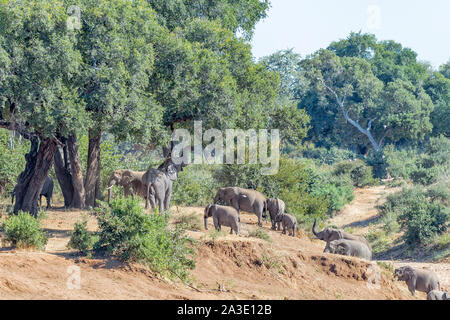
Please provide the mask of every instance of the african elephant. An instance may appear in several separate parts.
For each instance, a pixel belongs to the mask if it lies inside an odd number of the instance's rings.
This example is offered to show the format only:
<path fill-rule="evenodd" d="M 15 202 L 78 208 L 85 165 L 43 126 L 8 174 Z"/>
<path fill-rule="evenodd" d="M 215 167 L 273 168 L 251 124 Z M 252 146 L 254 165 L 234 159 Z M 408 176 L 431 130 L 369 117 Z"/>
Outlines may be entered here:
<path fill-rule="evenodd" d="M 319 232 L 316 231 L 316 227 L 317 219 L 315 219 L 312 230 L 313 234 L 319 239 L 327 242 L 324 252 L 329 252 L 329 246 L 330 242 L 334 240 L 345 239 L 359 241 L 363 243 L 371 250 L 371 247 L 369 243 L 363 236 L 350 234 L 341 229 L 327 228 Z"/>
<path fill-rule="evenodd" d="M 39 197 L 39 206 L 42 207 L 42 196 L 46 197 L 47 203 L 47 209 L 51 209 L 51 199 L 53 194 L 54 184 L 54 183 L 52 179 L 53 178 L 47 177 L 40 192 Z M 14 200 L 16 192 L 17 185 L 16 185 L 11 193 L 11 203 L 14 204 Z"/>
<path fill-rule="evenodd" d="M 232 207 L 236 209 L 239 215 L 240 210 L 255 213 L 258 218 L 258 225 L 262 226 L 261 217 L 266 218 L 266 203 L 265 198 L 262 193 L 255 190 L 247 189 L 236 187 L 226 187 L 224 188 L 219 188 L 214 199 L 214 204 L 217 204 L 219 200 L 226 202 L 231 202 Z"/>
<path fill-rule="evenodd" d="M 427 300 L 450 300 L 450 292 L 446 292 L 437 290 L 431 290 L 427 295 Z"/>
<path fill-rule="evenodd" d="M 145 172 L 134 171 L 126 169 L 121 169 L 113 172 L 108 183 L 108 203 L 110 202 L 111 196 L 111 190 L 114 185 L 122 186 L 123 188 L 125 197 L 131 196 L 133 197 L 136 195 L 146 199 L 146 186 L 142 183 L 142 178 Z"/>
<path fill-rule="evenodd" d="M 329 252 L 342 255 L 349 256 L 359 257 L 370 261 L 372 258 L 372 253 L 370 249 L 363 243 L 359 241 L 355 240 L 343 239 L 334 240 L 329 243 Z"/>
<path fill-rule="evenodd" d="M 154 209 L 159 206 L 159 213 L 169 210 L 172 190 L 173 183 L 178 177 L 178 172 L 182 171 L 183 165 L 177 165 L 170 161 L 167 166 L 167 167 L 158 169 L 150 168 L 145 173 L 142 178 L 142 182 L 147 186 L 147 192 L 146 209 L 149 201 Z"/>
<path fill-rule="evenodd" d="M 275 222 L 275 219 L 278 214 L 284 214 L 285 208 L 285 204 L 281 199 L 275 198 L 270 198 L 266 200 L 266 207 L 269 212 L 272 224 L 272 225 L 271 229 L 280 231 L 280 222 Z"/>
<path fill-rule="evenodd" d="M 238 213 L 236 209 L 232 207 L 213 204 L 206 206 L 204 213 L 204 226 L 207 231 L 207 219 L 212 216 L 215 228 L 220 231 L 222 226 L 226 226 L 230 227 L 230 235 L 234 230 L 235 234 L 239 234 L 239 230 Z"/>
<path fill-rule="evenodd" d="M 405 281 L 409 289 L 414 297 L 415 290 L 428 293 L 433 290 L 440 290 L 440 284 L 437 276 L 434 272 L 426 270 L 416 269 L 409 266 L 404 266 L 399 268 L 395 269 L 394 273 L 394 277 L 401 281 Z"/>
<path fill-rule="evenodd" d="M 284 234 L 286 234 L 286 229 L 290 230 L 289 231 L 289 236 L 291 236 L 295 237 L 297 229 L 297 221 L 295 217 L 291 215 L 287 214 L 278 214 L 275 218 L 275 222 L 279 223 L 280 222 L 282 223 L 283 233 Z M 291 233 L 292 230 L 292 235 Z"/>

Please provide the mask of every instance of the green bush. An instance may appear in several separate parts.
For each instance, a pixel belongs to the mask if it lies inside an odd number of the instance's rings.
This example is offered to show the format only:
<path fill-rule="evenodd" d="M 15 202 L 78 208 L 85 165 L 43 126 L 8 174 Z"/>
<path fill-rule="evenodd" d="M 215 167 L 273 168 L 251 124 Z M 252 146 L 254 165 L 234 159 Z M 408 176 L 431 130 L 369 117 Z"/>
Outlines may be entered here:
<path fill-rule="evenodd" d="M 441 197 L 432 198 L 436 193 L 435 189 L 429 190 L 419 186 L 409 188 L 405 188 L 401 191 L 388 196 L 386 202 L 381 208 L 381 212 L 383 219 L 390 220 L 389 216 L 394 215 L 402 228 L 405 232 L 405 238 L 407 243 L 413 245 L 419 244 L 424 245 L 429 243 L 438 235 L 446 232 L 449 218 L 450 218 L 449 211 Z M 385 226 L 385 229 L 389 230 L 390 226 Z"/>
<path fill-rule="evenodd" d="M 173 203 L 186 206 L 205 206 L 211 202 L 215 195 L 217 188 L 216 182 L 209 166 L 201 165 L 203 166 L 191 165 L 184 168 L 183 171 L 179 173 L 178 179 L 174 182 L 173 189 Z"/>
<path fill-rule="evenodd" d="M 328 199 L 328 206 L 327 213 L 331 216 L 337 211 L 341 210 L 346 204 L 350 202 L 354 199 L 353 188 L 352 182 L 348 176 L 336 176 L 332 175 L 327 172 L 323 172 L 314 182 L 311 187 L 311 193 L 315 196 L 322 196 Z"/>
<path fill-rule="evenodd" d="M 416 161 L 418 155 L 416 150 L 396 150 L 393 145 L 389 145 L 385 147 L 384 152 L 386 159 L 388 170 L 392 178 L 400 178 L 409 179 L 412 171 L 413 171 L 417 168 Z"/>
<path fill-rule="evenodd" d="M 0 128 L 0 186 L 6 187 L 6 191 L 12 191 L 18 176 L 25 166 L 25 159 L 24 155 L 28 152 L 30 144 L 28 140 L 15 138 L 11 139 L 13 144 L 13 146 L 10 145 L 11 132 L 5 129 Z"/>
<path fill-rule="evenodd" d="M 185 230 L 180 226 L 170 230 L 166 217 L 158 214 L 150 215 L 146 214 L 137 199 L 121 198 L 111 202 L 111 207 L 103 206 L 97 210 L 99 229 L 99 241 L 93 246 L 96 251 L 102 251 L 126 261 L 138 261 L 147 265 L 155 271 L 163 275 L 171 277 L 176 276 L 184 281 L 189 279 L 189 269 L 195 268 L 195 252 L 192 246 L 192 240 L 185 235 Z"/>
<path fill-rule="evenodd" d="M 79 253 L 85 254 L 92 249 L 96 241 L 98 241 L 98 237 L 97 237 L 87 230 L 87 220 L 83 220 L 83 221 L 75 223 L 73 231 L 71 233 L 71 237 L 68 246 L 71 248 L 78 250 Z"/>
<path fill-rule="evenodd" d="M 353 152 L 345 149 L 341 149 L 336 147 L 332 147 L 328 149 L 326 148 L 319 148 L 309 145 L 302 150 L 302 154 L 304 158 L 314 159 L 317 163 L 322 164 L 331 165 L 345 160 L 356 159 L 357 155 Z"/>
<path fill-rule="evenodd" d="M 407 243 L 414 245 L 415 244 L 420 244 L 425 245 L 430 243 L 436 235 L 443 234 L 447 229 L 447 225 L 450 215 L 450 210 L 439 203 L 428 203 L 421 201 L 426 199 L 423 197 L 412 203 L 399 217 L 399 221 L 401 225 L 406 231 L 405 235 Z"/>
<path fill-rule="evenodd" d="M 45 246 L 48 240 L 45 233 L 42 228 L 39 217 L 35 218 L 28 213 L 20 211 L 17 215 L 12 215 L 3 222 L 2 229 L 5 234 L 7 241 L 11 242 L 12 245 L 21 248 L 28 248 L 43 249 Z"/>
<path fill-rule="evenodd" d="M 372 168 L 366 165 L 363 161 L 359 160 L 353 161 L 344 161 L 337 163 L 334 167 L 334 175 L 338 176 L 343 175 L 348 175 L 351 179 L 354 186 L 359 187 L 364 187 L 369 185 L 373 185 L 376 181 L 373 177 Z"/>

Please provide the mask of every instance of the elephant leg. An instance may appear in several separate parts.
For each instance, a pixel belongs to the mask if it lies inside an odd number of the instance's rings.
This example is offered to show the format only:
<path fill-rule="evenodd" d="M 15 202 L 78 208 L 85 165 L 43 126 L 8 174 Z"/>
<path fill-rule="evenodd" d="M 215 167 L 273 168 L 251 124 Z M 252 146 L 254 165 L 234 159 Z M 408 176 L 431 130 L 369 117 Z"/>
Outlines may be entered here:
<path fill-rule="evenodd" d="M 48 195 L 48 197 L 46 197 L 47 203 L 47 209 L 50 209 L 51 208 L 51 204 L 50 203 L 51 199 Z"/>
<path fill-rule="evenodd" d="M 166 192 L 165 196 L 164 205 L 164 210 L 169 211 L 171 198 L 171 191 L 172 191 L 170 187 Z"/>
<path fill-rule="evenodd" d="M 213 217 L 213 221 L 215 228 L 215 229 L 220 231 L 220 225 L 218 220 L 217 217 Z"/>

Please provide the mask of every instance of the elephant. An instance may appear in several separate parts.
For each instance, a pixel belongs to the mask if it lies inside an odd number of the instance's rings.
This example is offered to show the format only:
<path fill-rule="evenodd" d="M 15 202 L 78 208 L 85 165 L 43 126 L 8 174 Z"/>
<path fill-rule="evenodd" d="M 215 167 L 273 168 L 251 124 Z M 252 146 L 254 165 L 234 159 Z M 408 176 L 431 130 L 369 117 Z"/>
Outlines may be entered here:
<path fill-rule="evenodd" d="M 428 293 L 433 290 L 440 290 L 440 284 L 437 276 L 434 272 L 426 270 L 416 269 L 409 266 L 404 266 L 399 268 L 395 269 L 394 273 L 394 277 L 401 281 L 405 281 L 407 285 L 409 290 L 414 297 L 415 293 L 415 290 L 423 292 Z"/>
<path fill-rule="evenodd" d="M 427 295 L 427 300 L 450 300 L 450 292 L 446 292 L 437 290 L 431 290 Z"/>
<path fill-rule="evenodd" d="M 349 256 L 359 257 L 370 261 L 372 258 L 372 253 L 370 249 L 363 243 L 359 241 L 355 240 L 343 239 L 334 240 L 329 243 L 329 252 L 331 253 Z"/>
<path fill-rule="evenodd" d="M 167 167 L 157 168 L 159 169 L 150 168 L 146 171 L 142 178 L 142 182 L 147 186 L 146 196 L 147 194 L 146 204 L 146 208 L 148 208 L 148 201 L 152 205 L 153 210 L 159 205 L 159 213 L 169 210 L 173 183 L 178 177 L 178 172 L 183 171 L 183 165 L 176 165 L 171 161 L 167 163 Z"/>
<path fill-rule="evenodd" d="M 54 184 L 54 183 L 52 179 L 53 178 L 47 177 L 40 192 L 39 197 L 39 206 L 42 207 L 42 196 L 46 197 L 47 203 L 47 209 L 51 209 L 51 199 L 53 194 Z M 11 203 L 14 204 L 14 200 L 16 192 L 17 186 L 18 185 L 16 185 L 11 193 Z"/>
<path fill-rule="evenodd" d="M 225 206 L 215 204 L 209 205 L 205 207 L 204 214 L 204 225 L 206 230 L 208 230 L 207 225 L 207 219 L 212 216 L 215 228 L 220 231 L 222 226 L 226 226 L 230 227 L 230 235 L 234 231 L 237 236 L 239 234 L 239 230 L 238 211 L 234 208 L 229 206 Z"/>
<path fill-rule="evenodd" d="M 146 185 L 142 182 L 142 178 L 145 172 L 134 171 L 126 169 L 121 169 L 113 172 L 108 183 L 108 203 L 110 202 L 111 196 L 111 190 L 114 185 L 118 185 L 123 187 L 125 197 L 131 196 L 133 197 L 136 195 L 140 196 L 146 200 Z"/>
<path fill-rule="evenodd" d="M 341 229 L 327 228 L 319 232 L 316 231 L 316 227 L 317 219 L 315 219 L 312 230 L 313 234 L 319 239 L 327 242 L 324 252 L 329 252 L 329 246 L 330 242 L 334 240 L 345 239 L 359 241 L 363 243 L 371 250 L 371 247 L 369 243 L 363 236 L 355 235 L 348 233 Z"/>
<path fill-rule="evenodd" d="M 272 224 L 272 225 L 271 229 L 280 231 L 280 222 L 275 222 L 275 219 L 278 214 L 284 214 L 285 208 L 285 204 L 281 199 L 275 198 L 270 198 L 266 200 L 266 207 L 269 212 Z"/>
<path fill-rule="evenodd" d="M 239 216 L 240 210 L 255 213 L 258 218 L 258 224 L 261 228 L 262 224 L 261 218 L 266 218 L 266 210 L 267 210 L 265 198 L 263 194 L 255 190 L 247 189 L 236 187 L 226 187 L 222 188 L 219 188 L 214 199 L 214 204 L 217 204 L 219 200 L 226 202 L 231 202 L 231 206 L 236 209 Z"/>
<path fill-rule="evenodd" d="M 286 234 L 286 229 L 290 230 L 289 231 L 289 236 L 291 236 L 295 237 L 297 229 L 297 221 L 295 217 L 289 214 L 278 214 L 275 218 L 275 222 L 280 223 L 281 221 L 283 229 L 283 234 Z M 292 230 L 292 235 L 291 233 Z"/>

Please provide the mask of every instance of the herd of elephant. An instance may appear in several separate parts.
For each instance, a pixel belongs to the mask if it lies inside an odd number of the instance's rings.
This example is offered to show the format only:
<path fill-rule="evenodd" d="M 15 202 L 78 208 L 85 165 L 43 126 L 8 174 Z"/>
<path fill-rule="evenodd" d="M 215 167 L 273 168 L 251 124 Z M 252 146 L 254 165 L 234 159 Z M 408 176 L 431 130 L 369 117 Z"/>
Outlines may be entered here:
<path fill-rule="evenodd" d="M 219 188 L 214 199 L 214 204 L 207 205 L 204 211 L 204 226 L 207 230 L 207 218 L 212 217 L 215 228 L 220 231 L 222 226 L 230 227 L 230 233 L 240 234 L 240 210 L 253 213 L 258 217 L 258 225 L 262 227 L 262 218 L 266 218 L 266 212 L 269 212 L 272 224 L 271 229 L 280 231 L 280 223 L 284 234 L 289 230 L 289 236 L 295 237 L 297 232 L 297 219 L 292 215 L 285 213 L 285 204 L 281 199 L 275 198 L 266 199 L 262 193 L 255 190 L 236 187 Z M 146 171 L 141 172 L 129 170 L 117 170 L 113 172 L 108 184 L 108 204 L 111 198 L 111 190 L 114 185 L 123 186 L 124 196 L 140 196 L 146 200 L 146 209 L 150 203 L 153 209 L 159 208 L 159 213 L 169 210 L 173 182 L 178 178 L 178 172 L 182 171 L 183 166 L 168 161 L 157 169 L 151 168 Z M 323 252 L 357 257 L 368 260 L 372 260 L 372 250 L 370 244 L 363 236 L 350 234 L 341 229 L 327 228 L 319 232 L 315 229 L 317 223 L 315 219 L 312 229 L 313 234 L 319 239 L 327 242 Z M 440 284 L 437 275 L 431 271 L 415 269 L 409 266 L 405 266 L 395 269 L 394 275 L 398 280 L 405 281 L 410 291 L 414 295 L 416 291 L 426 292 L 428 300 L 450 300 L 450 293 L 440 291 Z M 52 178 L 47 178 L 40 193 L 40 198 L 44 195 L 47 199 L 47 208 L 50 208 L 50 202 L 53 192 L 53 182 Z M 12 193 L 12 201 L 14 201 L 15 189 Z M 220 206 L 219 202 L 225 204 Z"/>

